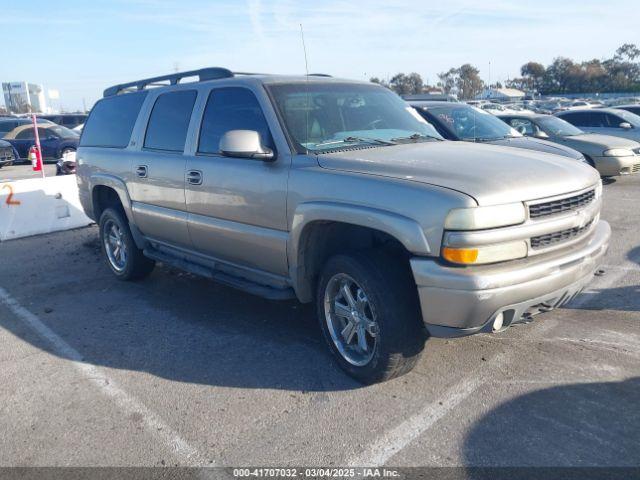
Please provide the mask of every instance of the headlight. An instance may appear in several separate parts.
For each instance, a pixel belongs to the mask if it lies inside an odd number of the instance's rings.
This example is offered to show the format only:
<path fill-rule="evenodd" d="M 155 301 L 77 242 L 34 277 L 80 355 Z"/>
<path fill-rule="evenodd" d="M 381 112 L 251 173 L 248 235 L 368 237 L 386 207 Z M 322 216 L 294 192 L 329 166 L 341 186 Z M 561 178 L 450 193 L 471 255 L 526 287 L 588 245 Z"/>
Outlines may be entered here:
<path fill-rule="evenodd" d="M 598 182 L 598 183 L 595 188 L 595 198 L 597 199 L 601 197 L 602 195 L 603 189 L 603 185 L 602 180 L 601 178 Z"/>
<path fill-rule="evenodd" d="M 524 222 L 526 218 L 526 213 L 524 203 L 518 203 L 506 204 L 493 206 L 465 208 L 454 209 L 450 211 L 445 220 L 445 229 L 450 230 L 475 230 L 506 226 L 515 225 Z"/>
<path fill-rule="evenodd" d="M 460 248 L 442 247 L 442 257 L 446 260 L 453 263 L 463 265 L 472 265 L 492 263 L 508 260 L 523 258 L 527 256 L 527 245 L 525 241 L 516 241 L 512 242 L 495 245 L 472 248 Z"/>
<path fill-rule="evenodd" d="M 613 148 L 615 149 L 611 149 L 604 151 L 603 155 L 606 156 L 620 157 L 633 156 L 634 154 L 632 150 L 628 149 L 618 148 Z"/>

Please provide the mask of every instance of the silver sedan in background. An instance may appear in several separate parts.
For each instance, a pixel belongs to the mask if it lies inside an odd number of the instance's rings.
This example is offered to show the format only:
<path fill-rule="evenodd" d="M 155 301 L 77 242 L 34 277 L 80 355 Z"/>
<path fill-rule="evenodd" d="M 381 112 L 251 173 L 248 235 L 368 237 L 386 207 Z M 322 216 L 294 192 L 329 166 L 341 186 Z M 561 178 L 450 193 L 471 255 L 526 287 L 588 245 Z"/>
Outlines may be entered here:
<path fill-rule="evenodd" d="M 528 115 L 509 114 L 497 116 L 502 120 L 522 134 L 528 136 L 547 140 L 567 146 L 582 153 L 590 164 L 597 169 L 602 176 L 609 176 L 626 175 L 640 172 L 640 143 L 630 139 L 606 135 L 587 133 L 556 116 L 540 114 Z"/>

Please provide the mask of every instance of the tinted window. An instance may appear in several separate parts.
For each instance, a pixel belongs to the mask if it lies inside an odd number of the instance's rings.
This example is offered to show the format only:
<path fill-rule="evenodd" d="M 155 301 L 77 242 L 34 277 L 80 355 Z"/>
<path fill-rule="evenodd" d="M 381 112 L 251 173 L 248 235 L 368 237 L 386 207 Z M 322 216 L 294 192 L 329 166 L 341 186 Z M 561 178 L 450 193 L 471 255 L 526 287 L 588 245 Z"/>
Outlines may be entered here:
<path fill-rule="evenodd" d="M 0 122 L 0 133 L 4 134 L 5 133 L 9 132 L 15 128 L 18 124 L 19 123 L 13 121 L 10 121 L 6 122 Z"/>
<path fill-rule="evenodd" d="M 144 147 L 154 149 L 180 152 L 184 150 L 188 127 L 191 115 L 197 94 L 197 91 L 179 91 L 160 95 L 155 102 L 149 121 L 145 138 Z"/>
<path fill-rule="evenodd" d="M 35 139 L 33 129 L 26 129 L 16 134 L 15 138 L 18 140 L 31 139 Z M 39 134 L 41 133 L 43 132 L 39 132 Z"/>
<path fill-rule="evenodd" d="M 94 146 L 123 148 L 128 145 L 135 122 L 147 92 L 138 92 L 108 97 L 98 102 L 93 108 L 85 126 L 81 140 L 81 146 Z"/>
<path fill-rule="evenodd" d="M 572 113 L 561 116 L 561 118 L 576 126 L 581 126 L 585 127 L 590 126 L 595 126 L 591 117 L 590 112 L 572 112 Z"/>
<path fill-rule="evenodd" d="M 463 140 L 467 140 L 482 139 L 486 140 L 497 139 L 520 135 L 505 123 L 489 113 L 467 105 L 444 104 L 444 102 L 442 106 L 429 107 L 429 112 L 443 128 L 447 129 L 456 139 Z"/>
<path fill-rule="evenodd" d="M 35 139 L 34 132 L 33 128 L 29 128 L 24 130 L 23 130 L 16 135 L 16 139 L 20 140 L 29 139 Z M 50 132 L 42 128 L 38 128 L 38 135 L 41 140 L 53 135 Z"/>
<path fill-rule="evenodd" d="M 225 132 L 232 130 L 250 130 L 257 131 L 260 135 L 263 146 L 273 149 L 273 141 L 267 123 L 257 99 L 251 91 L 243 88 L 225 88 L 213 90 L 209 96 L 202 121 L 198 151 L 202 153 L 219 153 L 219 142 Z"/>
<path fill-rule="evenodd" d="M 514 118 L 509 121 L 509 124 L 515 129 L 523 135 L 530 136 L 534 135 L 535 131 L 536 130 L 532 121 L 528 119 Z"/>
<path fill-rule="evenodd" d="M 604 126 L 612 128 L 619 128 L 619 125 L 625 121 L 621 118 L 615 115 L 608 113 L 604 115 L 603 114 L 604 120 Z"/>

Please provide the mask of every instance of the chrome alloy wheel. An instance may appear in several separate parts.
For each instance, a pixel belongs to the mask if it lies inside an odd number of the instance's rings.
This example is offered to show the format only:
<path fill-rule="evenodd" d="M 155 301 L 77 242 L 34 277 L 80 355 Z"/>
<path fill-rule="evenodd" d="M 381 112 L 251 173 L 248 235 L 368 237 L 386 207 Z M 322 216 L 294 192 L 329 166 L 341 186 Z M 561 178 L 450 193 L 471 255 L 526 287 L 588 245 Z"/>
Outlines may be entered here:
<path fill-rule="evenodd" d="M 365 366 L 371 361 L 377 348 L 379 332 L 379 328 L 375 313 L 363 288 L 352 278 L 345 274 L 341 273 L 333 276 L 327 284 L 324 296 L 324 309 L 327 326 L 334 344 L 344 359 L 355 366 Z"/>
<path fill-rule="evenodd" d="M 117 272 L 121 272 L 125 269 L 127 260 L 127 249 L 122 230 L 119 225 L 112 220 L 108 219 L 103 230 L 103 242 L 108 259 L 110 264 Z"/>

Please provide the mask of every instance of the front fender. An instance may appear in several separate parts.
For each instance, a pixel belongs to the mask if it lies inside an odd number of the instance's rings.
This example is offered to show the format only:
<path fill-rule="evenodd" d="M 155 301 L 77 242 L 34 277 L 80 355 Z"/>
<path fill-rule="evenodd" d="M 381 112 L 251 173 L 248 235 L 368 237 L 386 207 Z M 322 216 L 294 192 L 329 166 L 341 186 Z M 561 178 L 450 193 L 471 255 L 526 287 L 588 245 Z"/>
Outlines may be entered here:
<path fill-rule="evenodd" d="M 289 262 L 289 272 L 293 286 L 299 299 L 304 302 L 311 300 L 313 293 L 304 269 L 304 255 L 305 235 L 309 225 L 315 222 L 338 222 L 370 228 L 386 233 L 396 239 L 411 253 L 424 256 L 430 255 L 432 251 L 421 227 L 415 220 L 401 215 L 374 208 L 329 202 L 311 202 L 298 205 L 293 215 L 289 241 L 287 247 L 287 254 Z"/>

